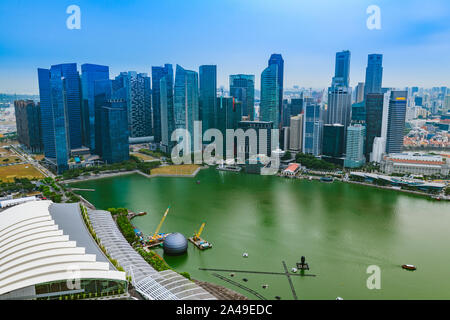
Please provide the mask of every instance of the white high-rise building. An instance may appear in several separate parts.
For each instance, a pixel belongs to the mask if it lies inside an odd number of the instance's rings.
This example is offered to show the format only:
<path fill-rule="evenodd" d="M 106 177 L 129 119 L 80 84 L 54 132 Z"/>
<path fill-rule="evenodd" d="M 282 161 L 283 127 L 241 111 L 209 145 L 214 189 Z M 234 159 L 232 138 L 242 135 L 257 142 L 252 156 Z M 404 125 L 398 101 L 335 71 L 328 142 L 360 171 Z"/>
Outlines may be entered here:
<path fill-rule="evenodd" d="M 299 114 L 299 115 L 291 117 L 290 120 L 289 141 L 289 149 L 293 151 L 302 151 L 303 141 L 303 114 Z"/>

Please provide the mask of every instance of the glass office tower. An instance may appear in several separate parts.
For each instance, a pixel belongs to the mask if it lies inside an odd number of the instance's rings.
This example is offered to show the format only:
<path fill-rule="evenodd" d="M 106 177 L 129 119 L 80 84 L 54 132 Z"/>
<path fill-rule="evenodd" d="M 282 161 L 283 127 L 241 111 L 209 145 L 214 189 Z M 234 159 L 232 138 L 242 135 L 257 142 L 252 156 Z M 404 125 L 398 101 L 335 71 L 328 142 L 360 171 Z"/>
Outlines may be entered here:
<path fill-rule="evenodd" d="M 332 82 L 332 86 L 340 86 L 349 87 L 350 81 L 350 59 L 351 55 L 350 51 L 346 50 L 347 51 L 338 52 L 336 53 L 335 70 L 335 75 Z"/>
<path fill-rule="evenodd" d="M 171 135 L 175 129 L 174 110 L 173 75 L 171 67 L 169 73 L 164 76 L 160 79 L 159 87 L 160 97 L 160 103 L 161 133 L 161 147 L 164 152 L 170 153 L 172 148 L 174 144 L 171 140 Z"/>
<path fill-rule="evenodd" d="M 407 91 L 391 91 L 391 94 L 389 102 L 389 107 L 387 123 L 386 153 L 399 153 L 402 151 L 403 143 L 404 132 L 406 112 L 407 98 Z"/>
<path fill-rule="evenodd" d="M 279 109 L 279 114 L 278 118 L 281 123 L 282 117 L 282 111 L 283 93 L 283 89 L 284 67 L 284 61 L 281 54 L 272 54 L 268 62 L 268 66 L 275 65 L 277 65 L 278 69 L 277 73 L 278 93 L 278 97 L 279 103 L 278 101 Z"/>
<path fill-rule="evenodd" d="M 177 64 L 176 69 L 174 92 L 174 103 L 175 125 L 176 128 L 182 128 L 188 130 L 191 136 L 191 150 L 194 150 L 193 137 L 194 139 L 194 121 L 199 121 L 200 119 L 199 115 L 198 78 L 198 72 L 187 70 L 178 65 Z"/>
<path fill-rule="evenodd" d="M 382 54 L 369 54 L 368 57 L 368 64 L 366 69 L 366 73 L 364 89 L 364 96 L 370 93 L 382 93 L 382 76 L 383 72 L 382 61 Z"/>
<path fill-rule="evenodd" d="M 162 126 L 161 122 L 163 118 L 161 114 L 161 102 L 160 83 L 161 79 L 167 75 L 169 75 L 173 78 L 173 70 L 171 64 L 165 64 L 164 67 L 156 66 L 152 66 L 152 99 L 153 121 L 153 133 L 155 142 L 160 142 L 162 139 Z"/>
<path fill-rule="evenodd" d="M 207 129 L 211 128 L 215 128 L 216 101 L 217 95 L 217 69 L 216 65 L 203 65 L 199 67 L 199 103 L 200 115 L 202 123 L 202 133 L 204 133 Z"/>
<path fill-rule="evenodd" d="M 318 156 L 321 154 L 322 140 L 323 126 L 323 122 L 321 116 L 321 112 L 320 105 L 314 105 L 312 104 L 305 107 L 304 119 L 305 123 L 303 127 L 304 129 L 303 140 L 304 138 L 303 147 L 303 153 L 313 154 L 314 156 Z"/>
<path fill-rule="evenodd" d="M 255 119 L 254 109 L 255 91 L 255 75 L 237 74 L 235 75 L 230 75 L 229 79 L 230 85 L 230 95 L 242 103 L 242 116 L 249 116 L 251 121 Z"/>
<path fill-rule="evenodd" d="M 261 90 L 260 113 L 260 120 L 263 121 L 272 122 L 275 128 L 278 128 L 280 121 L 280 103 L 279 96 L 278 73 L 278 68 L 277 64 L 272 64 L 264 70 L 261 75 Z"/>
<path fill-rule="evenodd" d="M 93 152 L 95 149 L 95 94 L 94 90 L 95 81 L 100 80 L 109 80 L 109 67 L 107 66 L 92 64 L 83 64 L 81 67 L 82 105 L 82 142 L 84 146 L 89 147 Z"/>
<path fill-rule="evenodd" d="M 108 101 L 106 105 L 101 108 L 102 142 L 102 158 L 104 162 L 108 164 L 121 162 L 129 159 L 129 149 L 127 117 L 127 105 L 125 100 L 119 99 L 115 100 L 113 99 Z"/>
<path fill-rule="evenodd" d="M 366 95 L 365 105 L 366 107 L 366 133 L 365 152 L 366 160 L 370 162 L 370 153 L 372 152 L 374 140 L 377 137 L 381 137 L 382 129 L 383 110 L 384 102 L 384 94 L 380 93 L 370 93 Z"/>
<path fill-rule="evenodd" d="M 81 106 L 80 77 L 75 63 L 54 65 L 49 69 L 38 68 L 38 75 L 40 99 L 41 111 L 42 135 L 45 158 L 56 167 L 57 172 L 61 173 L 68 169 L 68 160 L 71 149 L 76 149 L 82 147 Z"/>

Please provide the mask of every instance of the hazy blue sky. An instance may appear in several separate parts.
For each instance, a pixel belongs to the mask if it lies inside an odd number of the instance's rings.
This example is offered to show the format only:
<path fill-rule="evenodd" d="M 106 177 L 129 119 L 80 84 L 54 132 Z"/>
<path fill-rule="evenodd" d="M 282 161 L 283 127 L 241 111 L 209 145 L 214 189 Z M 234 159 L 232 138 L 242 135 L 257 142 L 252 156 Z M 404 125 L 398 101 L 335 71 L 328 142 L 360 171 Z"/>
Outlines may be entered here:
<path fill-rule="evenodd" d="M 270 53 L 281 53 L 285 61 L 285 88 L 295 85 L 317 88 L 329 86 L 334 70 L 335 51 L 351 50 L 351 83 L 354 87 L 358 81 L 364 81 L 367 53 L 384 53 L 384 71 L 383 86 L 389 87 L 450 85 L 450 0 L 444 0 L 215 0 L 145 0 L 37 1 L 1 0 L 0 5 L 0 92 L 38 93 L 37 68 L 65 62 L 109 64 L 112 76 L 127 70 L 150 73 L 151 66 L 175 62 L 186 68 L 196 70 L 202 64 L 218 64 L 218 84 L 228 87 L 228 74 L 239 73 L 255 74 L 258 88 L 261 70 L 265 69 Z M 66 29 L 66 7 L 76 3 L 81 9 L 81 30 Z M 381 30 L 368 30 L 366 8 L 373 4 L 381 7 Z"/>

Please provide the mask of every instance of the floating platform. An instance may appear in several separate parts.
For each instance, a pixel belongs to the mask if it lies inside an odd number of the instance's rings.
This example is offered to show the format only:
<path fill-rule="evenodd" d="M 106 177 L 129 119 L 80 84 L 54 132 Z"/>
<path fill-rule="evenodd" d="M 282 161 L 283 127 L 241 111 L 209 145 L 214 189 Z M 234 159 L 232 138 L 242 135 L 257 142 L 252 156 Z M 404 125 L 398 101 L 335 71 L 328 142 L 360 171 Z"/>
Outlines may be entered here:
<path fill-rule="evenodd" d="M 321 176 L 320 181 L 324 182 L 328 182 L 329 183 L 334 181 L 333 177 L 325 176 L 326 177 L 322 177 Z"/>
<path fill-rule="evenodd" d="M 213 247 L 212 246 L 209 242 L 201 238 L 198 238 L 198 240 L 195 240 L 194 237 L 190 237 L 189 240 L 191 242 L 198 248 L 201 250 L 205 250 Z"/>
<path fill-rule="evenodd" d="M 223 171 L 240 172 L 242 169 L 243 168 L 239 166 L 235 166 L 228 165 L 224 166 L 219 166 L 218 165 L 217 170 L 222 171 Z"/>

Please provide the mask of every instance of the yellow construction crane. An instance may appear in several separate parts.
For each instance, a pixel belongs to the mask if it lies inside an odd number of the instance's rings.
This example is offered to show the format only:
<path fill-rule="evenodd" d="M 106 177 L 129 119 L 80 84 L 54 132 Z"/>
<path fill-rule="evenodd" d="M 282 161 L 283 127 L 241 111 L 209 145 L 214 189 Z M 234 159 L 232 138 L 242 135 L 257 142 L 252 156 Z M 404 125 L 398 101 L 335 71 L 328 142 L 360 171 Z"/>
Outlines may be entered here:
<path fill-rule="evenodd" d="M 203 222 L 200 228 L 197 233 L 194 234 L 194 239 L 195 241 L 199 240 L 201 234 L 205 226 L 205 222 L 204 224 Z"/>
<path fill-rule="evenodd" d="M 162 237 L 159 237 L 158 234 L 163 223 L 169 211 L 170 207 L 170 205 L 165 212 L 155 232 L 151 238 L 152 242 L 153 241 L 157 240 Z"/>

